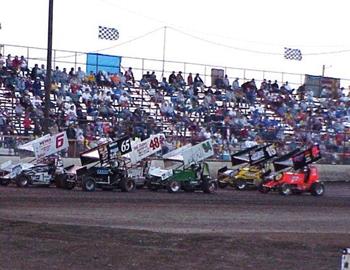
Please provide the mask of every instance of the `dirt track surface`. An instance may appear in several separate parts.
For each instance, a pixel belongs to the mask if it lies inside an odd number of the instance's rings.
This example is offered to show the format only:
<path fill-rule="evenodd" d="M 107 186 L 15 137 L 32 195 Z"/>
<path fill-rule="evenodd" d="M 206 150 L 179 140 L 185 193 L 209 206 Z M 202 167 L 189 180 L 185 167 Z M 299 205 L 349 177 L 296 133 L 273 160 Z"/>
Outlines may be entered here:
<path fill-rule="evenodd" d="M 67 191 L 54 188 L 35 188 L 19 189 L 13 186 L 0 187 L 0 269 L 107 269 L 307 269 L 340 269 L 340 249 L 350 246 L 350 183 L 334 183 L 326 186 L 326 193 L 324 197 L 316 198 L 307 194 L 284 197 L 277 194 L 261 194 L 256 191 L 239 192 L 230 189 L 220 190 L 215 194 L 191 193 L 169 194 L 165 192 L 153 192 L 146 190 L 138 190 L 133 193 L 111 192 L 101 192 L 87 193 L 79 190 Z"/>

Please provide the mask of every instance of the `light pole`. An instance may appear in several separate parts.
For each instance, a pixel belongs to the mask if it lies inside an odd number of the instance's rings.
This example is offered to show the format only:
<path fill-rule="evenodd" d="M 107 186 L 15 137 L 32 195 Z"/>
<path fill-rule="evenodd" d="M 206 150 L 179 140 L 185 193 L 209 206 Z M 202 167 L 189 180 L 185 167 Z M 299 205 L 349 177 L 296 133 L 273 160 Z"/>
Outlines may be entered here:
<path fill-rule="evenodd" d="M 164 75 L 165 62 L 165 58 L 166 42 L 166 36 L 167 26 L 164 26 L 163 44 L 163 51 L 162 66 L 162 78 Z"/>
<path fill-rule="evenodd" d="M 52 44 L 53 22 L 53 0 L 49 0 L 48 24 L 48 35 L 47 56 L 47 63 L 46 65 L 47 69 L 45 81 L 45 98 L 44 115 L 43 130 L 45 134 L 49 133 L 49 123 L 50 99 L 51 85 L 52 59 Z"/>

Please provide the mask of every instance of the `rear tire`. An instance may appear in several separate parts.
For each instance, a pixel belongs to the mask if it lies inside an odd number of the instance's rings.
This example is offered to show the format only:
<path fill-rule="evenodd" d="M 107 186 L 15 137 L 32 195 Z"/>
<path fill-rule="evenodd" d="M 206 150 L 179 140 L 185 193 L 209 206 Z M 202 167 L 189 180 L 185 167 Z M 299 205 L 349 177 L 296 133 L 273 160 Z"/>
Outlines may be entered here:
<path fill-rule="evenodd" d="M 247 185 L 246 181 L 242 180 L 237 180 L 235 184 L 236 189 L 241 191 L 246 189 Z"/>
<path fill-rule="evenodd" d="M 95 191 L 96 188 L 96 184 L 95 180 L 91 177 L 84 177 L 82 180 L 82 190 L 84 191 L 91 192 Z"/>
<path fill-rule="evenodd" d="M 168 192 L 171 193 L 176 193 L 180 191 L 181 187 L 180 183 L 177 181 L 173 180 L 169 182 L 167 188 Z"/>
<path fill-rule="evenodd" d="M 311 194 L 314 196 L 321 196 L 323 195 L 325 191 L 325 187 L 323 183 L 317 182 L 316 182 L 312 184 L 311 189 Z"/>
<path fill-rule="evenodd" d="M 31 179 L 27 176 L 22 174 L 18 176 L 17 175 L 16 182 L 17 186 L 23 188 L 21 187 L 25 187 L 29 186 L 30 180 Z"/>
<path fill-rule="evenodd" d="M 130 178 L 124 178 L 122 179 L 121 179 L 120 183 L 120 187 L 122 192 L 131 192 L 135 190 L 136 186 L 136 184 L 134 180 Z"/>
<path fill-rule="evenodd" d="M 291 186 L 288 184 L 285 183 L 281 185 L 279 189 L 279 193 L 284 196 L 287 196 L 291 194 L 292 192 Z"/>

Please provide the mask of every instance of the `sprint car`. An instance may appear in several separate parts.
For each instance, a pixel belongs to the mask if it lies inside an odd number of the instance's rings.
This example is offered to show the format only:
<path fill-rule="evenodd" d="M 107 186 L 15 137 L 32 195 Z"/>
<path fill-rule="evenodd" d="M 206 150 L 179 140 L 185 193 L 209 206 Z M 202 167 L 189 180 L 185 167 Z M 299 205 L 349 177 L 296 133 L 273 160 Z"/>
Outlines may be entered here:
<path fill-rule="evenodd" d="M 65 132 L 62 132 L 55 135 L 48 134 L 18 147 L 20 150 L 36 155 L 34 159 L 27 163 L 21 162 L 13 165 L 10 160 L 0 165 L 1 173 L 0 183 L 3 185 L 7 185 L 11 182 L 15 182 L 18 187 L 25 187 L 33 185 L 49 186 L 57 180 L 60 176 L 64 174 L 63 161 L 58 153 L 68 147 L 68 140 Z"/>
<path fill-rule="evenodd" d="M 103 190 L 109 190 L 120 189 L 125 192 L 129 192 L 135 190 L 135 182 L 132 178 L 128 177 L 127 171 L 128 165 L 128 160 L 121 155 L 131 152 L 131 142 L 129 137 L 123 137 L 115 141 L 105 143 L 81 153 L 80 153 L 81 166 L 72 166 L 66 169 L 67 171 L 66 176 L 61 178 L 58 184 L 58 187 L 65 187 L 69 186 L 72 187 L 79 186 L 84 191 L 92 192 L 99 188 Z"/>
<path fill-rule="evenodd" d="M 161 189 L 167 189 L 168 192 L 173 193 L 179 192 L 181 190 L 188 192 L 193 192 L 197 190 L 201 190 L 206 193 L 214 193 L 217 187 L 217 180 L 210 177 L 208 164 L 204 160 L 213 155 L 213 148 L 210 140 L 206 141 L 193 146 L 189 144 L 164 155 L 161 161 L 162 165 L 158 167 L 152 166 L 149 169 L 147 177 L 147 187 L 151 190 L 155 191 Z"/>
<path fill-rule="evenodd" d="M 228 186 L 234 187 L 238 190 L 243 190 L 249 187 L 253 187 L 255 188 L 259 186 L 261 182 L 267 175 L 271 173 L 270 164 L 271 159 L 277 156 L 277 152 L 275 148 L 272 144 L 263 145 L 262 146 L 256 145 L 240 151 L 231 155 L 231 162 L 233 167 L 241 166 L 236 169 L 228 169 L 226 166 L 218 170 L 218 184 L 220 188 L 224 188 Z"/>
<path fill-rule="evenodd" d="M 318 145 L 315 145 L 305 150 L 301 150 L 297 149 L 273 161 L 275 172 L 267 177 L 259 187 L 259 192 L 266 193 L 272 190 L 278 191 L 282 195 L 299 194 L 308 192 L 315 196 L 322 196 L 326 190 L 324 184 L 320 181 L 317 167 L 311 164 L 321 159 L 321 153 Z"/>

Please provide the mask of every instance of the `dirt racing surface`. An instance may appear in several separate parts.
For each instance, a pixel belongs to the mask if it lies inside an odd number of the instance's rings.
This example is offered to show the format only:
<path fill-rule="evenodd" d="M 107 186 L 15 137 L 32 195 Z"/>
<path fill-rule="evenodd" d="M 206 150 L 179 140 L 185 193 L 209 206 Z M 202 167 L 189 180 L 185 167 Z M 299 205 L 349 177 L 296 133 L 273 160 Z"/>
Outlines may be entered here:
<path fill-rule="evenodd" d="M 14 186 L 0 187 L 0 269 L 252 269 L 340 269 L 341 250 L 346 247 L 350 247 L 350 183 L 333 183 L 326 185 L 326 195 L 318 198 L 306 194 L 283 197 L 276 193 L 262 194 L 256 191 L 247 191 L 239 192 L 231 189 L 219 190 L 216 194 L 190 193 L 169 194 L 164 191 L 153 192 L 146 190 L 137 190 L 132 193 L 98 191 L 91 193 L 83 192 L 78 189 L 69 191 L 52 188 L 30 188 L 20 189 Z"/>

